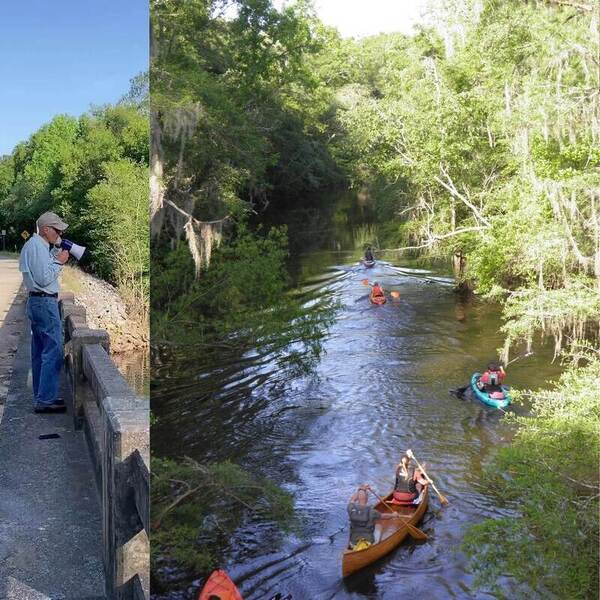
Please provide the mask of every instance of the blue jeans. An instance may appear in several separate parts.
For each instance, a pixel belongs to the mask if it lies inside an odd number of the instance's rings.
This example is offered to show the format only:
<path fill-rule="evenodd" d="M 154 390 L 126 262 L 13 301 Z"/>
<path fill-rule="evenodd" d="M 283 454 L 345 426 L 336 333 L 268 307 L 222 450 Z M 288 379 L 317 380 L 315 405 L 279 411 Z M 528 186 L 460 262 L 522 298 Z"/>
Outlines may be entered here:
<path fill-rule="evenodd" d="M 62 327 L 57 300 L 53 298 L 32 296 L 28 298 L 27 307 L 27 314 L 31 322 L 32 337 L 31 344 L 32 378 L 35 405 L 51 405 L 57 400 L 64 354 L 63 347 Z"/>

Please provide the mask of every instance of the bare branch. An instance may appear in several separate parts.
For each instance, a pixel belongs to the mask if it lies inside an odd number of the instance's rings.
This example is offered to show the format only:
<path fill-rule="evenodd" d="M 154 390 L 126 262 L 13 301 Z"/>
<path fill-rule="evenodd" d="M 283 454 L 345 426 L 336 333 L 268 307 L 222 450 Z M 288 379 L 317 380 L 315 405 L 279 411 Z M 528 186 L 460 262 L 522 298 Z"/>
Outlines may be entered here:
<path fill-rule="evenodd" d="M 415 246 L 409 246 L 398 248 L 382 249 L 382 251 L 400 251 L 418 249 L 428 248 L 432 246 L 437 242 L 443 239 L 445 239 L 469 232 L 486 230 L 490 226 L 475 226 L 471 227 L 465 227 L 446 234 L 432 236 L 426 243 Z"/>
<path fill-rule="evenodd" d="M 170 206 L 184 216 L 198 224 L 209 224 L 209 225 L 222 223 L 227 220 L 231 218 L 231 216 L 227 215 L 223 218 L 211 221 L 201 221 L 195 218 L 189 213 L 185 211 L 179 207 L 174 203 L 170 200 L 166 199 L 165 198 L 164 203 Z"/>
<path fill-rule="evenodd" d="M 434 176 L 434 179 L 441 185 L 454 197 L 458 199 L 466 205 L 473 213 L 477 219 L 488 227 L 491 226 L 490 222 L 483 216 L 479 210 L 473 203 L 469 201 L 467 197 L 459 192 L 456 188 L 452 180 L 446 170 L 441 165 L 440 168 L 442 174 L 446 177 L 447 181 L 442 180 L 439 176 Z"/>

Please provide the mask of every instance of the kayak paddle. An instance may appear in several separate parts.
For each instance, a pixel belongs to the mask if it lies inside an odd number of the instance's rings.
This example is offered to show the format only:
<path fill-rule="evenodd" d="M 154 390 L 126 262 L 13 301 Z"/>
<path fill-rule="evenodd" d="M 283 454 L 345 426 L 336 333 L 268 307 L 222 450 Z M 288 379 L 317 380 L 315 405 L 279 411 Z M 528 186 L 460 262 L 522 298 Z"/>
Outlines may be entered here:
<path fill-rule="evenodd" d="M 530 356 L 534 354 L 534 352 L 529 351 L 531 352 L 526 352 L 526 353 L 513 359 L 506 364 L 505 366 L 508 366 L 513 363 L 517 361 Z"/>

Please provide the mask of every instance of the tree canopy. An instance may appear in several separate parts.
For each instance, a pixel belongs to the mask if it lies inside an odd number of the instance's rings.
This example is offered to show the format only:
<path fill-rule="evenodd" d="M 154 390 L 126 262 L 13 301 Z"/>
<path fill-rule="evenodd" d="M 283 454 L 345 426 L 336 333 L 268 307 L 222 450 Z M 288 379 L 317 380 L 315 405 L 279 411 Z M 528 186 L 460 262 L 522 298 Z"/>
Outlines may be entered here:
<path fill-rule="evenodd" d="M 23 242 L 20 236 L 22 231 L 35 232 L 35 222 L 42 212 L 51 210 L 61 215 L 69 225 L 68 237 L 89 249 L 84 258 L 84 265 L 97 275 L 119 286 L 136 308 L 147 314 L 149 284 L 149 227 L 147 215 L 148 195 L 149 127 L 147 113 L 147 90 L 144 86 L 144 74 L 132 80 L 131 92 L 119 103 L 95 108 L 78 118 L 59 114 L 32 135 L 28 140 L 17 145 L 12 154 L 0 159 L 0 226 L 8 231 L 7 247 L 19 247 Z"/>

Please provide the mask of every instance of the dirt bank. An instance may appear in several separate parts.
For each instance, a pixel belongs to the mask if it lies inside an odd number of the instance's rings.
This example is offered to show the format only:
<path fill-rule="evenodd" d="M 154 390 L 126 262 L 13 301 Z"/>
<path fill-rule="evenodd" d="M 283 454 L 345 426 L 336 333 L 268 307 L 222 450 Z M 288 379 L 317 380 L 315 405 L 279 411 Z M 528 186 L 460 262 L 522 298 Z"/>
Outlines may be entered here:
<path fill-rule="evenodd" d="M 65 291 L 70 291 L 74 293 L 76 303 L 86 307 L 88 323 L 93 328 L 107 329 L 111 339 L 111 349 L 113 354 L 122 354 L 134 351 L 148 350 L 149 341 L 149 329 L 147 323 L 143 323 L 127 314 L 127 306 L 117 289 L 108 283 L 84 272 L 74 266 L 65 266 L 61 278 L 61 288 Z"/>

